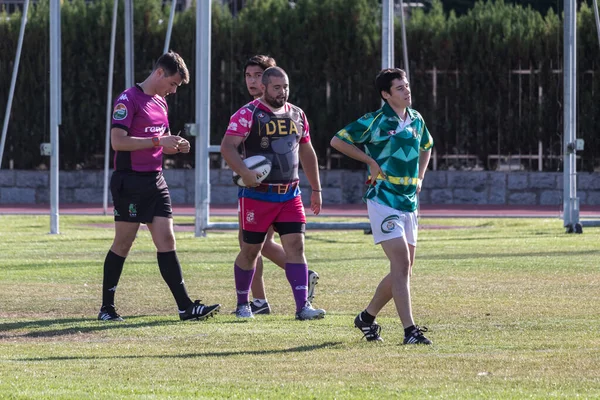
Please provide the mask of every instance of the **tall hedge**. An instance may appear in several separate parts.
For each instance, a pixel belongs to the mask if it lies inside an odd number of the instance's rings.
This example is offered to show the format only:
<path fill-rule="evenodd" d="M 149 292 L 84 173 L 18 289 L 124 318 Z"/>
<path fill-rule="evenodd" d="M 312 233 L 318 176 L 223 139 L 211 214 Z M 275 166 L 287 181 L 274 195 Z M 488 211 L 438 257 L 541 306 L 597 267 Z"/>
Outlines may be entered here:
<path fill-rule="evenodd" d="M 445 12 L 439 0 L 428 10 L 413 9 L 406 26 L 414 107 L 423 114 L 437 144 L 437 154 L 476 154 L 485 165 L 490 154 L 536 153 L 541 140 L 546 155 L 562 154 L 563 84 L 561 69 L 563 53 L 561 17 L 550 10 L 545 14 L 501 1 L 479 1 L 465 16 Z M 373 79 L 381 65 L 381 12 L 379 0 L 296 0 L 249 0 L 235 19 L 219 0 L 213 3 L 212 28 L 211 143 L 219 143 L 231 114 L 248 100 L 241 69 L 246 58 L 258 53 L 272 54 L 291 78 L 291 101 L 306 110 L 317 152 L 323 164 L 331 136 L 345 124 L 380 106 L 380 98 L 373 88 Z M 76 0 L 62 4 L 62 99 L 63 121 L 60 131 L 61 169 L 99 168 L 103 163 L 112 0 Z M 31 6 L 2 167 L 12 160 L 15 168 L 30 169 L 49 162 L 39 154 L 39 143 L 49 141 L 49 66 L 48 1 Z M 593 10 L 584 2 L 578 14 L 577 136 L 587 141 L 579 166 L 590 171 L 600 164 L 600 139 L 596 133 L 600 117 L 599 51 Z M 170 9 L 160 0 L 134 1 L 135 80 L 140 82 L 147 76 L 155 59 L 162 53 Z M 172 129 L 177 130 L 194 120 L 195 78 L 195 9 L 176 13 L 170 47 L 184 57 L 192 74 L 192 82 L 168 98 Z M 1 13 L 0 24 L 0 110 L 5 111 L 21 16 Z M 124 89 L 123 11 L 119 9 L 113 97 Z M 395 65 L 403 67 L 400 20 L 396 21 Z M 175 158 L 178 167 L 194 166 L 194 154 Z M 545 169 L 560 169 L 558 160 L 547 157 Z M 433 68 L 438 72 L 434 97 Z M 517 70 L 533 72 L 518 75 Z M 357 166 L 345 160 L 345 166 Z"/>

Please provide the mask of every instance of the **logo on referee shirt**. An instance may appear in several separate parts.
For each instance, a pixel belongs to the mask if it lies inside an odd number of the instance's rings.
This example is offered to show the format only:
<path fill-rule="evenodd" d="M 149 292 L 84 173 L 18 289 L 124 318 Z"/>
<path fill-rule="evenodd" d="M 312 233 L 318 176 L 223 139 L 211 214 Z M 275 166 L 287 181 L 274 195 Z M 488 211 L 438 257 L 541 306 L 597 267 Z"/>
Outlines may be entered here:
<path fill-rule="evenodd" d="M 399 220 L 399 216 L 397 215 L 390 215 L 383 220 L 381 224 L 381 231 L 385 234 L 391 233 L 393 231 L 397 228 L 397 221 Z"/>
<path fill-rule="evenodd" d="M 123 103 L 119 103 L 114 107 L 113 114 L 113 119 L 118 120 L 122 120 L 126 118 L 127 116 L 127 108 Z"/>

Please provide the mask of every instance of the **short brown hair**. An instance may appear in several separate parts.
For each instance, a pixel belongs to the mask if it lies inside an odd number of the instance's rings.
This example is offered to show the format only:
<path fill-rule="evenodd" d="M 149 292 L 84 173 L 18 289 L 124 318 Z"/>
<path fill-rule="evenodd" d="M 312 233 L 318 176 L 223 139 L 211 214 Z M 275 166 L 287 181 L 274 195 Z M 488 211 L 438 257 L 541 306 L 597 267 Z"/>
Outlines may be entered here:
<path fill-rule="evenodd" d="M 179 73 L 182 79 L 182 84 L 187 84 L 189 81 L 189 72 L 185 63 L 182 57 L 177 53 L 170 50 L 169 52 L 162 55 L 156 62 L 154 66 L 153 71 L 161 67 L 165 72 L 165 76 L 171 76 L 175 74 L 175 73 Z"/>
<path fill-rule="evenodd" d="M 244 74 L 249 66 L 256 66 L 260 67 L 263 71 L 270 67 L 276 66 L 276 62 L 274 58 L 266 55 L 255 55 L 246 61 L 244 68 Z"/>
<path fill-rule="evenodd" d="M 375 80 L 375 85 L 378 92 L 384 101 L 386 100 L 381 95 L 382 90 L 389 93 L 393 82 L 396 78 L 401 80 L 406 78 L 406 73 L 404 70 L 397 68 L 388 68 L 380 71 L 377 76 Z"/>

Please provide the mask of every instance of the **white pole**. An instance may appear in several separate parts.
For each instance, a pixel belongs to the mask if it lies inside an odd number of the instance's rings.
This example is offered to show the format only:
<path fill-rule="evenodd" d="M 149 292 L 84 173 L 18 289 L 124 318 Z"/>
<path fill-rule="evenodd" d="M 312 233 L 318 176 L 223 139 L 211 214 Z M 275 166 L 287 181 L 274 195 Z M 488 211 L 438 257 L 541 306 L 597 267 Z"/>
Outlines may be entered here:
<path fill-rule="evenodd" d="M 173 0 L 171 3 L 171 7 L 168 25 L 167 30 L 164 47 L 163 54 L 168 52 L 169 50 L 171 36 L 174 18 L 177 2 L 177 0 Z"/>
<path fill-rule="evenodd" d="M 406 31 L 405 26 L 404 7 L 403 0 L 400 0 L 401 18 L 402 39 L 403 47 L 403 54 L 404 68 L 408 82 L 410 82 L 409 60 L 408 59 L 407 44 Z"/>
<path fill-rule="evenodd" d="M 27 17 L 29 4 L 29 0 L 25 0 L 21 22 L 21 24 L 14 64 L 9 93 L 3 125 L 2 134 L 0 142 L 0 170 L 2 163 L 8 126 L 12 105 L 20 61 L 25 29 L 27 22 Z"/>
<path fill-rule="evenodd" d="M 599 13 L 597 0 L 593 0 L 593 5 L 594 9 L 595 19 L 597 30 L 597 32 L 599 43 L 600 46 L 600 18 Z"/>
<path fill-rule="evenodd" d="M 119 0 L 114 0 L 111 32 L 110 53 L 109 57 L 108 80 L 107 96 L 106 115 L 106 129 L 105 146 L 104 169 L 103 207 L 104 216 L 108 214 L 108 193 L 109 175 L 110 141 L 111 120 L 113 83 L 114 65 L 114 60 L 116 36 L 118 5 Z"/>
<path fill-rule="evenodd" d="M 211 1 L 198 1 L 196 13 L 196 61 L 195 110 L 196 120 L 195 195 L 195 237 L 205 236 L 205 230 L 208 225 L 210 196 L 209 163 L 210 128 L 211 52 Z"/>
<path fill-rule="evenodd" d="M 393 8 L 394 4 L 394 0 L 382 0 L 382 69 L 390 68 L 394 68 L 394 12 Z"/>
<path fill-rule="evenodd" d="M 60 0 L 50 0 L 49 18 L 50 56 L 50 133 L 51 147 L 50 170 L 50 203 L 51 207 L 50 214 L 50 234 L 59 234 L 59 130 L 60 108 L 60 61 L 59 57 L 60 53 L 60 19 L 61 15 L 60 6 Z"/>
<path fill-rule="evenodd" d="M 126 88 L 132 87 L 134 83 L 134 51 L 133 28 L 133 0 L 124 0 L 124 27 L 125 39 L 124 43 L 125 57 L 125 84 Z"/>
<path fill-rule="evenodd" d="M 564 226 L 574 228 L 579 222 L 579 200 L 576 196 L 576 156 L 575 147 L 576 125 L 576 6 L 576 0 L 565 0 L 564 5 L 564 69 L 564 146 L 563 151 L 564 155 L 563 190 L 563 211 Z"/>
<path fill-rule="evenodd" d="M 543 168 L 543 147 L 541 139 L 538 143 L 538 172 L 542 172 Z"/>

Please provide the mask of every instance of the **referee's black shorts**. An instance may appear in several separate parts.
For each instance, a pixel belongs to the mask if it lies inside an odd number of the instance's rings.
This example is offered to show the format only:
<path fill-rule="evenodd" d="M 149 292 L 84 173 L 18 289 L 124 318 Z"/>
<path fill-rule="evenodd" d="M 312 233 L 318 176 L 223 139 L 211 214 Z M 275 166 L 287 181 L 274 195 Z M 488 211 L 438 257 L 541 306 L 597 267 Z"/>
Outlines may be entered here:
<path fill-rule="evenodd" d="M 123 171 L 114 171 L 111 180 L 110 185 L 114 207 L 114 220 L 127 222 L 152 223 L 154 216 L 172 218 L 172 209 L 171 200 L 168 188 L 162 172 L 145 172 Z"/>

